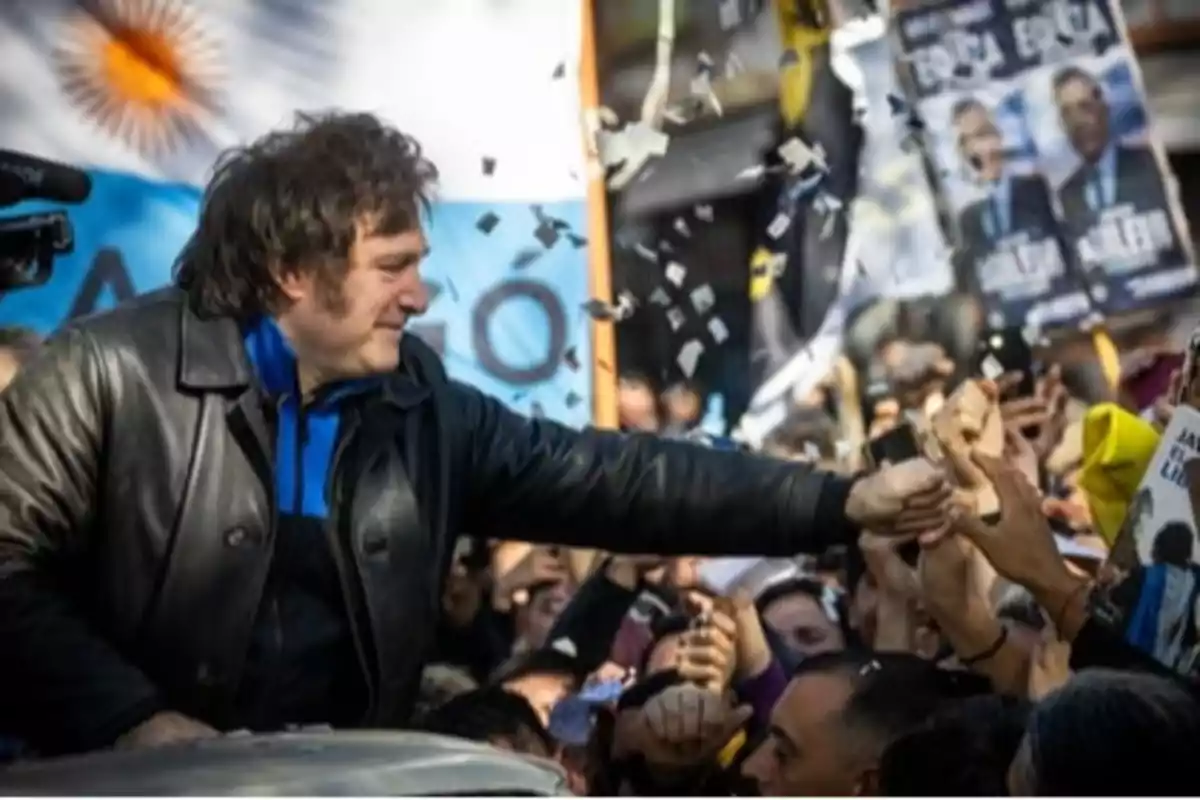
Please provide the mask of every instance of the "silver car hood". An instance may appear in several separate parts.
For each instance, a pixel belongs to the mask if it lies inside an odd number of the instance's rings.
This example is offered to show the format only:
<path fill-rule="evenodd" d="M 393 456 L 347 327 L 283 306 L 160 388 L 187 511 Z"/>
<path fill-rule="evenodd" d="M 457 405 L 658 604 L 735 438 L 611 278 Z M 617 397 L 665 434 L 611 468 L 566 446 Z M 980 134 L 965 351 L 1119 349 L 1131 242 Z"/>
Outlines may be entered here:
<path fill-rule="evenodd" d="M 371 731 L 341 731 L 232 736 L 208 741 L 136 751 L 109 751 L 16 764 L 0 771 L 0 795 L 69 795 L 118 796 L 176 795 L 195 796 L 348 796 L 479 795 L 556 796 L 569 795 L 563 772 L 551 762 L 515 754 L 470 741 L 415 732 Z"/>

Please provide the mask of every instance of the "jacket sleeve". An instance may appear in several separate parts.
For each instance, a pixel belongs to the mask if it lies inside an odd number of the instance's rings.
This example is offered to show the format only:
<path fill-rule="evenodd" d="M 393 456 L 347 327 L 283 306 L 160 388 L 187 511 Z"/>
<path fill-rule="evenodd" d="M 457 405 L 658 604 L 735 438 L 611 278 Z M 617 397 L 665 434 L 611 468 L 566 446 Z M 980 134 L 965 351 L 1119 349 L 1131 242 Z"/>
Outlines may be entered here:
<path fill-rule="evenodd" d="M 457 410 L 452 423 L 461 425 L 456 467 L 461 470 L 467 497 L 465 528 L 496 536 L 629 553 L 672 555 L 745 555 L 788 556 L 850 541 L 855 531 L 843 512 L 852 480 L 797 464 L 647 435 L 590 430 L 578 432 L 548 420 L 529 420 L 507 409 L 498 401 L 462 384 L 452 383 L 448 391 Z"/>
<path fill-rule="evenodd" d="M 86 592 L 82 571 L 91 555 L 88 536 L 94 525 L 107 404 L 97 358 L 85 333 L 69 330 L 50 343 L 20 371 L 8 389 L 0 394 L 0 643 L 0 726 L 26 739 L 43 753 L 85 750 L 110 744 L 118 735 L 159 710 L 158 693 L 149 680 L 88 625 L 83 614 Z"/>

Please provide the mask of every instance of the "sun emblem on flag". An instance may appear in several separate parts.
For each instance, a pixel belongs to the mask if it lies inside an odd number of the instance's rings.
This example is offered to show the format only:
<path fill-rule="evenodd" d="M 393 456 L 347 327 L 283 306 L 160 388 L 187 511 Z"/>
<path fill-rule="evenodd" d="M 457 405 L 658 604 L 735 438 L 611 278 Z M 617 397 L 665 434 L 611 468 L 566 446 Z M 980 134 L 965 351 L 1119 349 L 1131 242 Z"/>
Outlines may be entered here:
<path fill-rule="evenodd" d="M 178 0 L 82 0 L 66 22 L 64 34 L 53 54 L 61 87 L 78 109 L 104 130 L 147 157 L 165 155 L 199 136 L 203 119 L 216 111 L 223 77 L 221 51 L 193 9 Z"/>

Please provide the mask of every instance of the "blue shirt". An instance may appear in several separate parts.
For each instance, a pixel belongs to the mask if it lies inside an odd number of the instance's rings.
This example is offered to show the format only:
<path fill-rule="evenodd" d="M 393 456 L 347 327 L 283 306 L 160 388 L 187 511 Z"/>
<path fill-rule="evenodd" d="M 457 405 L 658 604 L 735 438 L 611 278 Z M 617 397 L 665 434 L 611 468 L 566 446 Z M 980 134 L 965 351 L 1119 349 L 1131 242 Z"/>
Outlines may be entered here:
<path fill-rule="evenodd" d="M 354 725 L 366 711 L 365 673 L 354 646 L 345 598 L 332 549 L 336 541 L 328 529 L 330 469 L 339 436 L 342 408 L 350 398 L 378 384 L 372 380 L 355 381 L 323 388 L 306 404 L 299 395 L 295 354 L 275 322 L 264 318 L 247 327 L 243 342 L 261 388 L 274 413 L 275 442 L 274 465 L 277 520 L 270 572 L 256 621 L 236 706 L 239 725 L 256 730 L 274 730 L 290 724 Z"/>

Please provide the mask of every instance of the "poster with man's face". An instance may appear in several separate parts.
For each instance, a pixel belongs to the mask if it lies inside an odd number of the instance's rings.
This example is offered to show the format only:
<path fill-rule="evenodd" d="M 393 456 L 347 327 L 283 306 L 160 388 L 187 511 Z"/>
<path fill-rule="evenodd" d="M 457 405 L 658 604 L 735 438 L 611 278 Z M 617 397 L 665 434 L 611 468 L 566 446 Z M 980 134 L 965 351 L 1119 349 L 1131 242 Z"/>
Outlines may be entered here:
<path fill-rule="evenodd" d="M 1051 189 L 1066 240 L 1097 305 L 1110 314 L 1151 306 L 1165 299 L 1192 293 L 1197 278 L 1174 188 L 1174 182 L 1155 146 L 1136 61 L 1127 47 L 1121 44 L 1098 54 L 1086 55 L 1043 66 L 1024 77 L 1031 129 L 1036 142 L 1040 169 Z"/>

